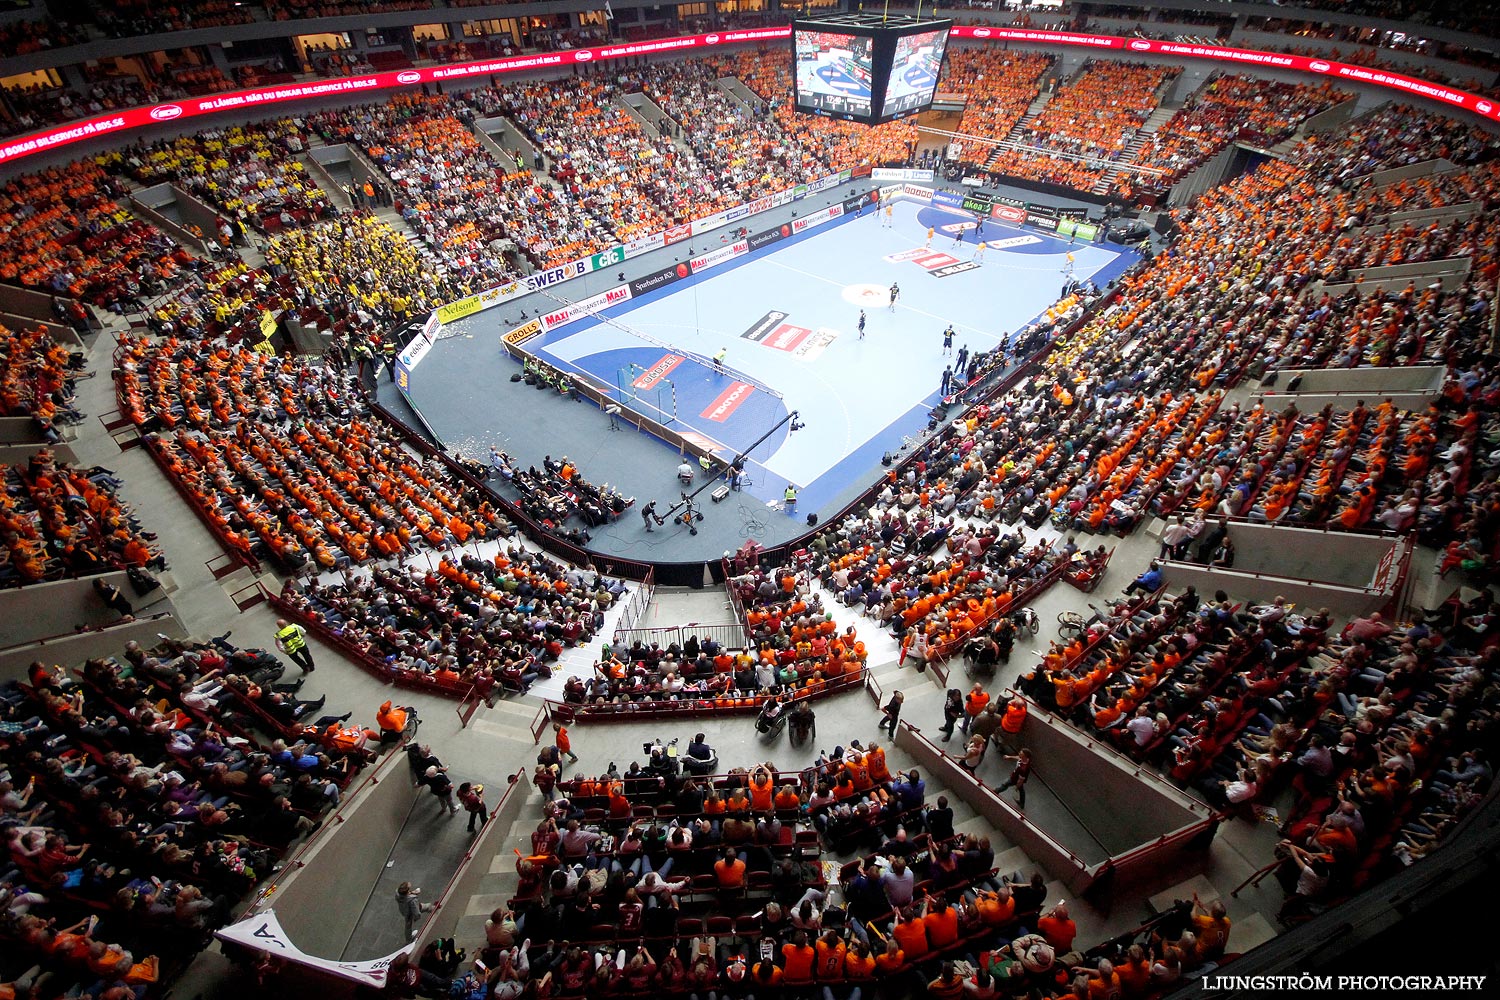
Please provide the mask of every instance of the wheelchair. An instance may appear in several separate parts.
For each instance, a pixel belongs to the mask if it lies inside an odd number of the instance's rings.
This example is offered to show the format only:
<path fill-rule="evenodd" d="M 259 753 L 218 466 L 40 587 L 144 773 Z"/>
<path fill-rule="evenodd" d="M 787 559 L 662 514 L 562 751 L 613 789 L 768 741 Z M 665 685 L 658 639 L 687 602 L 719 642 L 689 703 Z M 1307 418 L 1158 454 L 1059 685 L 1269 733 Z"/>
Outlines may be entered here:
<path fill-rule="evenodd" d="M 786 727 L 791 713 L 785 704 L 773 700 L 766 703 L 762 708 L 756 719 L 755 728 L 766 742 L 774 742 Z"/>

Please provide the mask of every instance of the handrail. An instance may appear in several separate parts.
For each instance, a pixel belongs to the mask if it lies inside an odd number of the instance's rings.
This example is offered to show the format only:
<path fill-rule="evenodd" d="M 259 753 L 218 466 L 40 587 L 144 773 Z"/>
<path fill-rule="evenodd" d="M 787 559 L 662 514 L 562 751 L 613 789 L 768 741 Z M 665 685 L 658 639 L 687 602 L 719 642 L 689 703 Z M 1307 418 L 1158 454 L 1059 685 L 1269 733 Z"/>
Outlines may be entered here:
<path fill-rule="evenodd" d="M 274 895 L 281 882 L 304 867 L 303 857 L 315 847 L 321 845 L 326 837 L 332 836 L 343 820 L 344 813 L 362 802 L 361 793 L 370 786 L 391 777 L 391 769 L 405 762 L 401 753 L 393 751 L 381 762 L 367 772 L 350 788 L 342 792 L 338 806 L 323 818 L 322 825 L 307 838 L 283 864 L 282 868 L 263 883 L 238 912 L 240 916 L 255 909 Z"/>
<path fill-rule="evenodd" d="M 0 647 L 0 656 L 34 646 L 41 646 L 53 641 L 85 635 L 105 633 L 121 627 L 166 620 L 176 620 L 172 614 L 165 612 L 159 612 L 148 615 L 136 616 L 129 620 L 119 620 L 101 625 L 69 630 L 65 632 L 28 640 L 5 647 Z"/>
<path fill-rule="evenodd" d="M 542 704 L 537 713 L 528 724 L 535 745 L 540 742 L 541 737 L 552 717 L 552 713 L 550 709 L 550 703 L 544 699 Z"/>
<path fill-rule="evenodd" d="M 610 701 L 601 706 L 545 699 L 543 704 L 548 711 L 559 716 L 594 721 L 636 721 L 646 718 L 669 718 L 706 712 L 722 715 L 747 714 L 760 711 L 762 704 L 774 696 L 761 693 L 734 696 L 732 705 L 715 705 L 722 695 L 716 692 L 706 697 L 689 697 L 678 700 L 652 699 L 619 703 Z M 792 702 L 819 700 L 865 683 L 870 671 L 862 665 L 858 672 L 842 674 L 823 683 L 812 692 L 803 687 L 790 692 Z"/>
<path fill-rule="evenodd" d="M 613 635 L 613 640 L 616 644 L 621 641 L 621 635 L 633 630 L 653 598 L 655 589 L 655 568 L 651 567 L 644 578 L 629 598 L 617 622 Z"/>
<path fill-rule="evenodd" d="M 976 775 L 959 766 L 957 760 L 926 738 L 919 728 L 903 720 L 897 725 L 914 739 L 926 745 L 931 751 L 952 764 L 952 770 L 966 776 L 973 786 L 1010 814 L 1010 818 L 1018 822 L 1032 832 L 1050 848 L 1067 860 L 1080 872 L 1089 872 L 1090 866 L 1069 849 L 1035 824 L 1024 814 Z"/>
<path fill-rule="evenodd" d="M 745 650 L 754 648 L 743 622 L 687 622 L 680 625 L 668 626 L 643 626 L 632 628 L 616 628 L 613 634 L 616 644 L 624 643 L 633 638 L 657 642 L 665 647 L 674 642 L 680 643 L 688 636 L 711 637 L 719 641 L 720 645 L 732 650 Z M 664 639 L 672 642 L 659 642 Z"/>
<path fill-rule="evenodd" d="M 467 864 L 473 860 L 472 847 L 466 849 L 465 854 L 440 892 L 433 898 L 429 915 L 423 922 L 417 934 L 419 940 L 428 923 L 435 918 L 448 899 L 449 894 L 460 877 L 466 874 Z M 522 769 L 507 776 L 506 788 L 496 803 L 489 810 L 488 817 L 472 839 L 469 844 L 481 842 L 487 828 L 498 819 L 507 800 L 525 775 L 525 771 Z"/>

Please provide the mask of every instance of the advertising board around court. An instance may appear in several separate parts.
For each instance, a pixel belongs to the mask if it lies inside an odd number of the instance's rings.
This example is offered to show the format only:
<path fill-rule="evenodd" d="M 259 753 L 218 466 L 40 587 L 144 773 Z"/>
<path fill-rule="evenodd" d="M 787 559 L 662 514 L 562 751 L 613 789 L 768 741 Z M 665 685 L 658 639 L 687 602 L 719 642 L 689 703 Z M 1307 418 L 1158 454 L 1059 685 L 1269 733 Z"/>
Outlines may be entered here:
<path fill-rule="evenodd" d="M 927 169 L 894 168 L 874 168 L 871 172 L 871 179 L 878 182 L 883 181 L 914 182 L 932 182 L 934 178 L 933 170 Z"/>
<path fill-rule="evenodd" d="M 630 285 L 626 284 L 617 286 L 580 301 L 555 310 L 544 315 L 541 320 L 542 326 L 549 332 L 582 317 L 594 315 L 597 311 L 625 303 L 633 297 Z"/>

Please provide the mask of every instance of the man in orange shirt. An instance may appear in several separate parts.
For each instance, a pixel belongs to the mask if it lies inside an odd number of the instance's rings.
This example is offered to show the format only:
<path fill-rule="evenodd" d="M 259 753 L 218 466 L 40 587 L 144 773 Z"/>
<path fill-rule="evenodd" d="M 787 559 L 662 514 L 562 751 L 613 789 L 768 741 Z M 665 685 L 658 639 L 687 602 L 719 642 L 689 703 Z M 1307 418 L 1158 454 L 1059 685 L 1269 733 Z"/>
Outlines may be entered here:
<path fill-rule="evenodd" d="M 728 889 L 742 888 L 745 883 L 746 867 L 746 853 L 741 851 L 738 855 L 731 849 L 725 849 L 720 859 L 714 863 L 714 872 L 720 888 Z"/>
<path fill-rule="evenodd" d="M 1059 955 L 1069 952 L 1076 936 L 1076 924 L 1070 919 L 1066 904 L 1060 902 L 1037 921 L 1037 929 L 1047 940 Z"/>
<path fill-rule="evenodd" d="M 783 968 L 785 979 L 788 983 L 811 982 L 816 956 L 814 948 L 808 945 L 806 932 L 798 929 L 787 944 L 782 946 Z"/>
<path fill-rule="evenodd" d="M 837 931 L 829 930 L 816 942 L 815 952 L 816 954 L 814 970 L 817 980 L 825 982 L 839 980 L 843 978 L 846 950 L 846 946 L 839 936 Z"/>
<path fill-rule="evenodd" d="M 959 918 L 958 911 L 941 897 L 928 899 L 923 921 L 929 946 L 934 950 L 941 950 L 955 943 L 959 936 Z"/>
<path fill-rule="evenodd" d="M 967 734 L 971 729 L 975 720 L 988 705 L 991 697 L 984 690 L 982 684 L 976 682 L 964 702 L 965 715 L 961 725 L 962 731 Z"/>
<path fill-rule="evenodd" d="M 892 929 L 892 936 L 908 959 L 917 960 L 924 956 L 929 950 L 925 921 L 925 909 L 919 910 L 913 906 L 901 912 L 898 920 Z"/>

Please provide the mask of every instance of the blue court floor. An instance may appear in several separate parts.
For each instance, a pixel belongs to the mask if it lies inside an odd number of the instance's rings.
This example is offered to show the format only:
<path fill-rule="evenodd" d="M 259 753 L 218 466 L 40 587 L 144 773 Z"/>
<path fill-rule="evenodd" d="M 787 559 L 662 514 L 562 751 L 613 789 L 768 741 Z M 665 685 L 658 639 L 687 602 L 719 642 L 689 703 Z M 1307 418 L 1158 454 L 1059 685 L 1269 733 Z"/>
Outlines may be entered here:
<path fill-rule="evenodd" d="M 806 427 L 795 434 L 783 427 L 750 453 L 750 495 L 772 501 L 791 483 L 800 490 L 804 509 L 815 509 L 926 423 L 930 409 L 940 401 L 943 372 L 963 345 L 974 355 L 1006 342 L 1058 299 L 1070 263 L 1074 277 L 1103 284 L 1135 262 L 1136 254 L 1114 245 L 1076 244 L 1046 233 L 986 220 L 981 235 L 987 246 L 978 262 L 974 215 L 899 202 L 889 229 L 874 211 L 826 225 L 605 311 L 606 323 L 589 316 L 528 341 L 525 348 L 558 367 L 587 377 L 622 402 L 712 444 L 722 459 L 741 454 L 792 410 Z M 955 332 L 952 354 L 943 352 L 943 332 L 950 324 Z M 706 360 L 722 350 L 728 371 L 716 371 Z M 888 302 L 892 283 L 900 287 L 894 310 Z M 866 317 L 864 338 L 857 332 L 861 309 Z"/>

